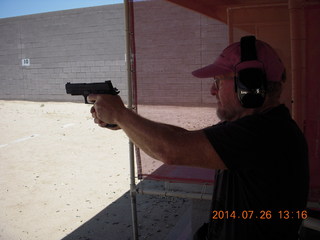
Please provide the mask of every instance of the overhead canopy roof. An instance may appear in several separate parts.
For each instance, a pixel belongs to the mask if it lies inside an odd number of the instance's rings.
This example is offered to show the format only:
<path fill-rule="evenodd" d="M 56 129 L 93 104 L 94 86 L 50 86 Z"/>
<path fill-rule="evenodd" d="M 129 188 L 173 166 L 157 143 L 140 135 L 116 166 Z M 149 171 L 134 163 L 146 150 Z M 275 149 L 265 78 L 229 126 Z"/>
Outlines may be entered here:
<path fill-rule="evenodd" d="M 195 11 L 203 14 L 209 17 L 217 19 L 224 22 L 227 22 L 227 8 L 244 6 L 253 5 L 264 5 L 281 4 L 285 4 L 289 2 L 285 0 L 166 0 L 179 5 Z"/>

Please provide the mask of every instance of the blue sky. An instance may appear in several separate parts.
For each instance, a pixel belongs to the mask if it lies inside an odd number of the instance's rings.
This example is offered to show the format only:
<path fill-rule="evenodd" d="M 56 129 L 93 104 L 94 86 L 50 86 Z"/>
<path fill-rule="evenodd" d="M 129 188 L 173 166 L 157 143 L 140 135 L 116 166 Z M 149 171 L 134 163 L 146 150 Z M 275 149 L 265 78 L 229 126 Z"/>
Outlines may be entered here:
<path fill-rule="evenodd" d="M 26 15 L 40 13 L 63 10 L 79 8 L 90 7 L 103 5 L 119 3 L 123 3 L 123 0 L 0 0 L 0 18 L 4 18 L 11 17 Z"/>

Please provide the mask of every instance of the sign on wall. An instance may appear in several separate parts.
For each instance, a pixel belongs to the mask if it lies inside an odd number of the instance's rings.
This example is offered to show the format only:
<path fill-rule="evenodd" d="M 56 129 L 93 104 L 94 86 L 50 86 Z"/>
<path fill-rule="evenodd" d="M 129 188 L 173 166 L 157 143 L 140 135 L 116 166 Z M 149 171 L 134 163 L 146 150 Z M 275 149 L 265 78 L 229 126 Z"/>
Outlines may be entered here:
<path fill-rule="evenodd" d="M 22 66 L 30 66 L 30 59 L 22 59 Z"/>

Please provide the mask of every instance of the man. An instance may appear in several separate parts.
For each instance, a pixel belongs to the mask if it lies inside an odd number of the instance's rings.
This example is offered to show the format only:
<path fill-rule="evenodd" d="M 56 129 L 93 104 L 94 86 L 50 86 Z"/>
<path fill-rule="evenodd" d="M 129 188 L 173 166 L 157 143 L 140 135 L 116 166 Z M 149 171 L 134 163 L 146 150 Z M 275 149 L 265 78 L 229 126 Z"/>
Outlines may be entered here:
<path fill-rule="evenodd" d="M 152 157 L 167 164 L 184 165 L 217 169 L 212 205 L 211 221 L 199 230 L 195 237 L 197 239 L 298 239 L 298 232 L 302 219 L 301 215 L 306 206 L 308 190 L 308 168 L 307 145 L 302 133 L 290 116 L 288 109 L 283 105 L 279 103 L 284 73 L 284 66 L 275 52 L 269 45 L 252 37 L 245 37 L 239 42 L 231 45 L 224 50 L 214 63 L 194 72 L 194 76 L 202 78 L 213 77 L 215 80 L 210 92 L 218 99 L 217 113 L 222 122 L 202 130 L 190 131 L 177 127 L 148 120 L 127 109 L 118 96 L 104 95 L 90 95 L 89 100 L 95 102 L 91 112 L 95 122 L 103 127 L 108 123 L 117 124 L 117 129 L 121 128 L 136 145 Z"/>

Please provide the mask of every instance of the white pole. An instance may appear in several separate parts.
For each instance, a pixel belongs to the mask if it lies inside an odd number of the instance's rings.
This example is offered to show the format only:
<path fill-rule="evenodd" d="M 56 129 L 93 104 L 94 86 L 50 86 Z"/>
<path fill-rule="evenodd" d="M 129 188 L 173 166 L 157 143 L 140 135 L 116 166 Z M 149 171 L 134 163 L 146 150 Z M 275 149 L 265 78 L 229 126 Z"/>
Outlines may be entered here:
<path fill-rule="evenodd" d="M 125 19 L 126 41 L 126 59 L 127 69 L 128 91 L 128 108 L 132 110 L 132 74 L 134 70 L 132 67 L 132 63 L 133 59 L 132 58 L 133 54 L 131 50 L 131 37 L 133 37 L 133 33 L 130 27 L 131 15 L 131 10 L 129 4 L 129 0 L 124 0 L 125 14 Z M 130 172 L 130 187 L 131 209 L 132 216 L 133 234 L 133 239 L 136 240 L 138 239 L 138 222 L 137 218 L 136 197 L 136 192 L 135 173 L 135 169 L 134 148 L 133 143 L 129 140 L 129 150 Z"/>

